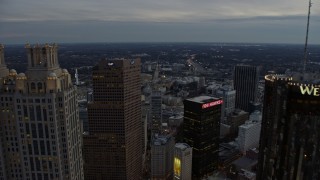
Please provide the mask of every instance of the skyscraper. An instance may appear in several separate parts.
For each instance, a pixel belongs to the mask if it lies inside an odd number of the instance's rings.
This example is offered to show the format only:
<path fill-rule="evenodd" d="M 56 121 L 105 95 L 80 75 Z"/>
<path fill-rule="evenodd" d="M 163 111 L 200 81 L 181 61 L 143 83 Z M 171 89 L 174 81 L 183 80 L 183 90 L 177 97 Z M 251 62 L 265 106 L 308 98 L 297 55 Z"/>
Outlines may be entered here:
<path fill-rule="evenodd" d="M 235 106 L 236 92 L 232 87 L 233 86 L 226 85 L 220 88 L 216 91 L 216 96 L 218 97 L 222 97 L 224 102 L 222 105 L 222 109 L 221 118 L 226 117 L 230 114 L 235 110 Z"/>
<path fill-rule="evenodd" d="M 184 111 L 183 134 L 183 142 L 187 143 L 193 148 L 192 169 L 192 174 L 194 178 L 198 179 L 208 174 L 213 173 L 213 171 L 217 169 L 218 163 L 218 156 L 219 142 L 220 130 L 221 104 L 224 102 L 221 99 L 208 96 L 200 96 L 184 100 Z"/>
<path fill-rule="evenodd" d="M 259 68 L 254 66 L 244 65 L 236 65 L 234 71 L 234 88 L 236 91 L 236 96 L 235 107 L 243 110 L 249 112 L 249 103 L 252 102 L 256 102 L 257 100 L 258 92 L 259 72 Z"/>
<path fill-rule="evenodd" d="M 54 179 L 83 179 L 82 146 L 79 117 L 77 105 L 76 92 L 76 88 L 72 84 L 70 75 L 67 70 L 59 67 L 57 51 L 57 45 L 37 45 L 32 47 L 28 44 L 26 45 L 28 60 L 28 65 L 26 74 L 22 73 L 18 74 L 15 70 L 10 70 L 9 75 L 4 67 L 3 50 L 1 46 L 1 70 L 0 74 L 3 81 L 1 81 L 0 97 L 1 101 L 0 108 L 0 134 L 1 141 L 0 162 L 1 170 L 0 179 L 21 179 L 25 180 Z"/>
<path fill-rule="evenodd" d="M 264 108 L 263 112 L 261 133 L 260 140 L 260 148 L 258 172 L 258 179 L 297 179 L 301 180 L 320 179 L 320 96 L 319 91 L 320 85 L 320 74 L 307 74 L 303 77 L 298 72 L 291 75 L 276 75 L 274 74 L 265 76 L 265 85 Z"/>
<path fill-rule="evenodd" d="M 151 118 L 152 132 L 161 132 L 162 120 L 162 95 L 160 91 L 153 91 L 151 95 Z"/>
<path fill-rule="evenodd" d="M 156 180 L 172 180 L 173 178 L 173 167 L 174 151 L 175 141 L 173 137 L 169 135 L 168 136 L 160 135 L 155 135 L 152 140 L 151 147 L 151 179 Z"/>
<path fill-rule="evenodd" d="M 141 102 L 140 77 L 140 59 L 107 59 L 99 62 L 93 69 L 93 102 L 88 104 L 89 134 L 84 136 L 84 144 L 85 178 L 89 180 L 92 179 L 96 180 L 103 179 L 121 180 L 128 179 L 137 180 L 141 178 L 142 172 L 142 156 L 143 152 L 142 143 L 142 139 Z"/>
<path fill-rule="evenodd" d="M 191 180 L 192 178 L 192 147 L 185 143 L 176 143 L 174 153 L 174 179 L 177 180 Z"/>

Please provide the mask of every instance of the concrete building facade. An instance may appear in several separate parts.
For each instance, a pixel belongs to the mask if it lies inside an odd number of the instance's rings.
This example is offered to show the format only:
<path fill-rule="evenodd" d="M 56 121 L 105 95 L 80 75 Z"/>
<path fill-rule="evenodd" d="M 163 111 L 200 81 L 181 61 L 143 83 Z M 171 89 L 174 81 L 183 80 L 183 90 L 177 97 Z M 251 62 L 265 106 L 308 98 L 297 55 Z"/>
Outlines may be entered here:
<path fill-rule="evenodd" d="M 25 47 L 27 51 L 28 65 L 26 73 L 18 73 L 14 70 L 7 71 L 5 67 L 3 55 L 3 46 L 0 47 L 0 58 L 1 62 L 0 67 L 0 97 L 1 101 L 0 108 L 0 156 L 1 170 L 0 179 L 6 180 L 15 179 L 27 180 L 58 179 L 83 179 L 82 144 L 81 132 L 76 95 L 76 87 L 72 85 L 71 77 L 67 70 L 60 68 L 58 61 L 57 44 L 51 45 L 47 44 L 43 46 L 37 45 L 32 47 L 28 43 Z"/>
<path fill-rule="evenodd" d="M 155 135 L 152 140 L 151 147 L 151 179 L 154 180 L 172 180 L 173 178 L 173 173 L 174 153 L 175 139 L 171 136 Z"/>
<path fill-rule="evenodd" d="M 191 180 L 192 178 L 192 147 L 185 143 L 177 143 L 175 144 L 174 155 L 174 179 L 177 180 Z"/>
<path fill-rule="evenodd" d="M 244 153 L 249 149 L 253 148 L 257 148 L 259 145 L 260 134 L 261 128 L 261 122 L 255 121 L 248 121 L 244 124 L 239 126 L 238 139 L 239 147 L 240 151 Z"/>

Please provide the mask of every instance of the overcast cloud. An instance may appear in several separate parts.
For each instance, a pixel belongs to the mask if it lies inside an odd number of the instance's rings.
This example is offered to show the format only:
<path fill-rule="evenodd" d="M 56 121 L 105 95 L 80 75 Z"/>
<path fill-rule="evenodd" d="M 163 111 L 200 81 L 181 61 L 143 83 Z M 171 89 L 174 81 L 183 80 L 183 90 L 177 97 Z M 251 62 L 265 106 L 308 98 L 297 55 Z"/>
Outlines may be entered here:
<path fill-rule="evenodd" d="M 140 42 L 161 41 L 199 41 L 252 42 L 276 42 L 301 43 L 304 35 L 308 2 L 307 0 L 89 0 L 8 0 L 0 0 L 0 42 L 7 43 L 24 43 L 25 41 L 36 42 L 48 41 L 63 42 L 95 42 L 99 41 L 116 42 L 136 41 Z M 320 0 L 315 0 L 312 9 L 311 36 L 311 42 L 320 43 L 320 37 L 316 33 L 312 33 L 315 28 L 319 29 Z"/>

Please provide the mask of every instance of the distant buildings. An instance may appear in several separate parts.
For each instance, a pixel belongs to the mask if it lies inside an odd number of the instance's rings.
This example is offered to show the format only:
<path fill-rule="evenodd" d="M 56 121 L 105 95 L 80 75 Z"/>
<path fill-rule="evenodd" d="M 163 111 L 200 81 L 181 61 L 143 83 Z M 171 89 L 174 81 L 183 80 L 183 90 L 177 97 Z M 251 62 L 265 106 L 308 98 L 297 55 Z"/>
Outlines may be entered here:
<path fill-rule="evenodd" d="M 7 70 L 4 60 L 4 49 L 2 45 L 0 47 L 0 140 L 0 180 L 7 180 L 14 179 L 21 180 L 54 179 L 75 179 L 79 180 L 83 179 L 82 143 L 77 101 L 76 87 L 72 85 L 71 77 L 66 69 L 61 69 L 58 62 L 57 44 L 43 46 L 37 45 L 32 48 L 28 43 L 25 47 L 27 51 L 28 65 L 26 73 L 18 73 L 14 70 Z"/>
<path fill-rule="evenodd" d="M 224 102 L 222 105 L 221 112 L 221 117 L 223 123 L 224 121 L 224 119 L 232 113 L 235 109 L 236 92 L 233 87 L 232 85 L 223 85 L 222 83 L 218 83 L 214 82 L 207 86 L 205 91 L 207 95 L 215 97 L 220 97 L 222 98 Z"/>
<path fill-rule="evenodd" d="M 191 148 L 188 144 L 182 143 L 176 143 L 174 151 L 174 179 L 177 180 L 191 180 L 192 178 L 192 146 Z"/>
<path fill-rule="evenodd" d="M 320 179 L 320 92 L 319 88 L 320 86 L 320 74 L 307 74 L 303 76 L 297 72 L 291 75 L 277 75 L 273 74 L 265 76 L 265 85 L 264 106 L 260 144 L 259 166 L 257 179 L 297 179 L 301 180 Z"/>
<path fill-rule="evenodd" d="M 219 137 L 221 110 L 221 106 L 223 102 L 221 99 L 208 96 L 200 96 L 184 100 L 184 112 L 183 135 L 183 142 L 187 143 L 193 148 L 192 169 L 192 175 L 196 178 L 200 178 L 212 173 L 217 169 L 218 163 Z"/>
<path fill-rule="evenodd" d="M 84 145 L 85 179 L 129 179 L 136 180 L 142 178 L 143 131 L 143 127 L 141 118 L 141 101 L 140 78 L 140 59 L 107 59 L 101 61 L 93 69 L 93 102 L 88 104 L 88 116 L 90 133 L 84 136 Z"/>
<path fill-rule="evenodd" d="M 238 109 L 237 108 L 234 112 L 227 117 L 227 121 L 224 123 L 230 126 L 229 135 L 232 138 L 236 138 L 238 135 L 239 130 L 239 126 L 245 123 L 249 118 L 249 113 Z"/>
<path fill-rule="evenodd" d="M 175 139 L 171 136 L 155 135 L 152 140 L 151 147 L 151 179 L 154 180 L 172 180 L 173 178 L 173 171 L 174 153 Z"/>
<path fill-rule="evenodd" d="M 249 112 L 249 105 L 251 101 L 253 103 L 257 101 L 258 93 L 259 72 L 259 68 L 255 66 L 243 65 L 236 65 L 234 71 L 234 88 L 236 91 L 236 103 L 235 107 L 239 109 L 241 109 L 247 112 Z"/>

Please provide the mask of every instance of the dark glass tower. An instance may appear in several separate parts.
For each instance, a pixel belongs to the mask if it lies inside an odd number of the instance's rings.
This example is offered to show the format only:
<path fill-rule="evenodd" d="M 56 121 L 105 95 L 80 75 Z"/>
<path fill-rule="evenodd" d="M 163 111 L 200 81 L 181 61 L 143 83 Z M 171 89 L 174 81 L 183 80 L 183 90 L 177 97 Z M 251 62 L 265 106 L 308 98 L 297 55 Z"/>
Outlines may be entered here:
<path fill-rule="evenodd" d="M 200 97 L 191 98 L 184 101 L 184 113 L 183 136 L 183 141 L 193 147 L 192 170 L 192 174 L 194 179 L 199 179 L 204 176 L 211 173 L 217 169 L 218 161 L 219 138 L 220 130 L 221 104 L 224 102 L 220 99 L 207 96 L 198 96 Z"/>
<path fill-rule="evenodd" d="M 137 180 L 141 179 L 142 171 L 142 135 L 141 112 L 140 70 L 140 59 L 133 60 L 129 59 L 113 59 L 100 61 L 98 65 L 93 68 L 93 92 L 94 100 L 88 106 L 89 134 L 84 136 L 84 159 L 85 179 L 92 180 L 103 180 L 105 179 L 120 180 L 128 179 Z"/>
<path fill-rule="evenodd" d="M 259 72 L 259 68 L 255 66 L 243 65 L 237 65 L 236 67 L 235 65 L 234 76 L 234 88 L 236 91 L 236 96 L 235 107 L 243 110 L 249 112 L 250 108 L 249 107 L 251 101 L 252 103 L 257 101 L 258 92 Z"/>
<path fill-rule="evenodd" d="M 320 98 L 319 93 L 320 81 L 314 79 L 320 79 L 319 75 L 313 74 L 305 76 L 310 78 L 303 78 L 298 73 L 291 76 L 283 75 L 269 75 L 265 76 L 265 86 L 264 107 L 260 143 L 260 149 L 258 171 L 258 179 L 262 180 L 267 179 L 292 179 L 307 180 L 320 179 Z"/>

